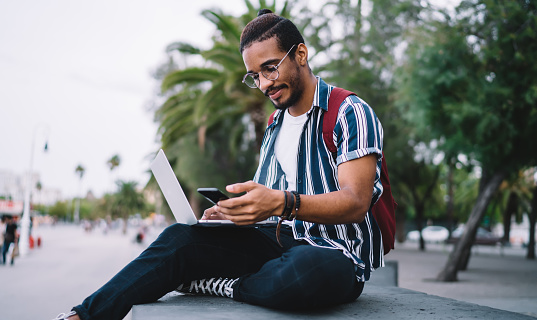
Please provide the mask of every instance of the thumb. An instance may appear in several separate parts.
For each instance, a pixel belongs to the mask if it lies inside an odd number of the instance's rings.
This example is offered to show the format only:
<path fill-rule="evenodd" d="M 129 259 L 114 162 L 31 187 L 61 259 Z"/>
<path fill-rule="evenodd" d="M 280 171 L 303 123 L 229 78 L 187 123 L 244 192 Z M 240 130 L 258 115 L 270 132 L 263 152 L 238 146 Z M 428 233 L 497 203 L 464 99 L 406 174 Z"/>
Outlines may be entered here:
<path fill-rule="evenodd" d="M 237 183 L 226 186 L 226 191 L 227 191 L 231 193 L 237 193 L 248 192 L 255 188 L 256 184 L 256 183 L 252 181 L 247 181 L 249 182 Z"/>

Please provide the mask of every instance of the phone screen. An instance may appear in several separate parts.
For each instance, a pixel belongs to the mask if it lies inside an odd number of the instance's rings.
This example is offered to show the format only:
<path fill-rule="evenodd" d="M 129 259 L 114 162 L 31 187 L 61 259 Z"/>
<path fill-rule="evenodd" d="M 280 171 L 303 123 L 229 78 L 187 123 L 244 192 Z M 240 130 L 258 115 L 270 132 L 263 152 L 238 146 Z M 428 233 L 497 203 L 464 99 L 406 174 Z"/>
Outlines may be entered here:
<path fill-rule="evenodd" d="M 218 189 L 216 188 L 198 188 L 197 191 L 201 194 L 207 199 L 214 204 L 221 200 L 229 199 L 230 198 Z"/>

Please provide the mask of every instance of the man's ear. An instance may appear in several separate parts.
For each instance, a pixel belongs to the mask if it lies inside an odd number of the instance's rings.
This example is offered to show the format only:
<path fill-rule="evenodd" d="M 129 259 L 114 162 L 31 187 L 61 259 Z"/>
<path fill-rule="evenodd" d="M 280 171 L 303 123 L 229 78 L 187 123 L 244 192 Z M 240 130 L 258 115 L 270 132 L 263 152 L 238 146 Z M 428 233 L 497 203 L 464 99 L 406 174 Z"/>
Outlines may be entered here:
<path fill-rule="evenodd" d="M 295 59 L 299 64 L 300 66 L 304 66 L 308 64 L 308 50 L 305 44 L 304 43 L 299 43 L 295 52 Z"/>

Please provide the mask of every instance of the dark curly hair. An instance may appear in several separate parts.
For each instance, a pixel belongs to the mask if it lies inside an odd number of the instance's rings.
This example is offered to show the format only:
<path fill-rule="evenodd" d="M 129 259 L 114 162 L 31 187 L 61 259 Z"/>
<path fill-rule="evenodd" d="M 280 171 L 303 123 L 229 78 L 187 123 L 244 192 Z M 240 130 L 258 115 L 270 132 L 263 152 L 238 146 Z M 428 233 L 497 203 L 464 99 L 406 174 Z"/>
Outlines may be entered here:
<path fill-rule="evenodd" d="M 304 43 L 304 39 L 297 27 L 289 20 L 275 14 L 270 9 L 263 9 L 258 12 L 258 16 L 247 24 L 245 28 L 243 29 L 240 40 L 240 53 L 242 54 L 245 49 L 254 43 L 264 41 L 276 36 L 277 42 L 280 50 L 285 52 L 289 50 L 292 46 L 300 43 Z M 294 57 L 294 50 L 290 53 L 290 57 Z"/>

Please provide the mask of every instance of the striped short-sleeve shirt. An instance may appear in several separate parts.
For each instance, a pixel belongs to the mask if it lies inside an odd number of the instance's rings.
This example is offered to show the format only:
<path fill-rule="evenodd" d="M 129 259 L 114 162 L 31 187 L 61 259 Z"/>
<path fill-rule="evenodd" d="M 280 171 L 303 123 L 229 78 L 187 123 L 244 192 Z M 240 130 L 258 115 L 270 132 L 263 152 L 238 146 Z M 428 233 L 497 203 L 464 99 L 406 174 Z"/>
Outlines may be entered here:
<path fill-rule="evenodd" d="M 328 107 L 328 98 L 333 87 L 325 83 L 321 78 L 317 78 L 317 84 L 313 103 L 301 134 L 297 156 L 297 170 L 296 181 L 297 191 L 301 194 L 313 195 L 332 192 L 340 189 L 337 173 L 339 164 L 371 154 L 377 154 L 377 168 L 371 205 L 375 203 L 382 193 L 380 178 L 383 132 L 380 122 L 371 108 L 363 100 L 356 96 L 350 96 L 341 104 L 333 134 L 334 143 L 337 148 L 336 158 L 327 148 L 323 140 L 322 131 L 323 116 Z M 333 225 L 314 223 L 298 220 L 291 222 L 295 239 L 308 242 L 310 245 L 340 250 L 354 263 L 358 281 L 368 281 L 371 271 L 384 265 L 381 233 L 370 209 L 362 223 Z M 276 158 L 274 149 L 276 138 L 283 122 L 283 111 L 277 111 L 273 122 L 266 129 L 261 148 L 259 165 L 253 180 L 272 189 L 287 190 L 286 176 Z"/>

